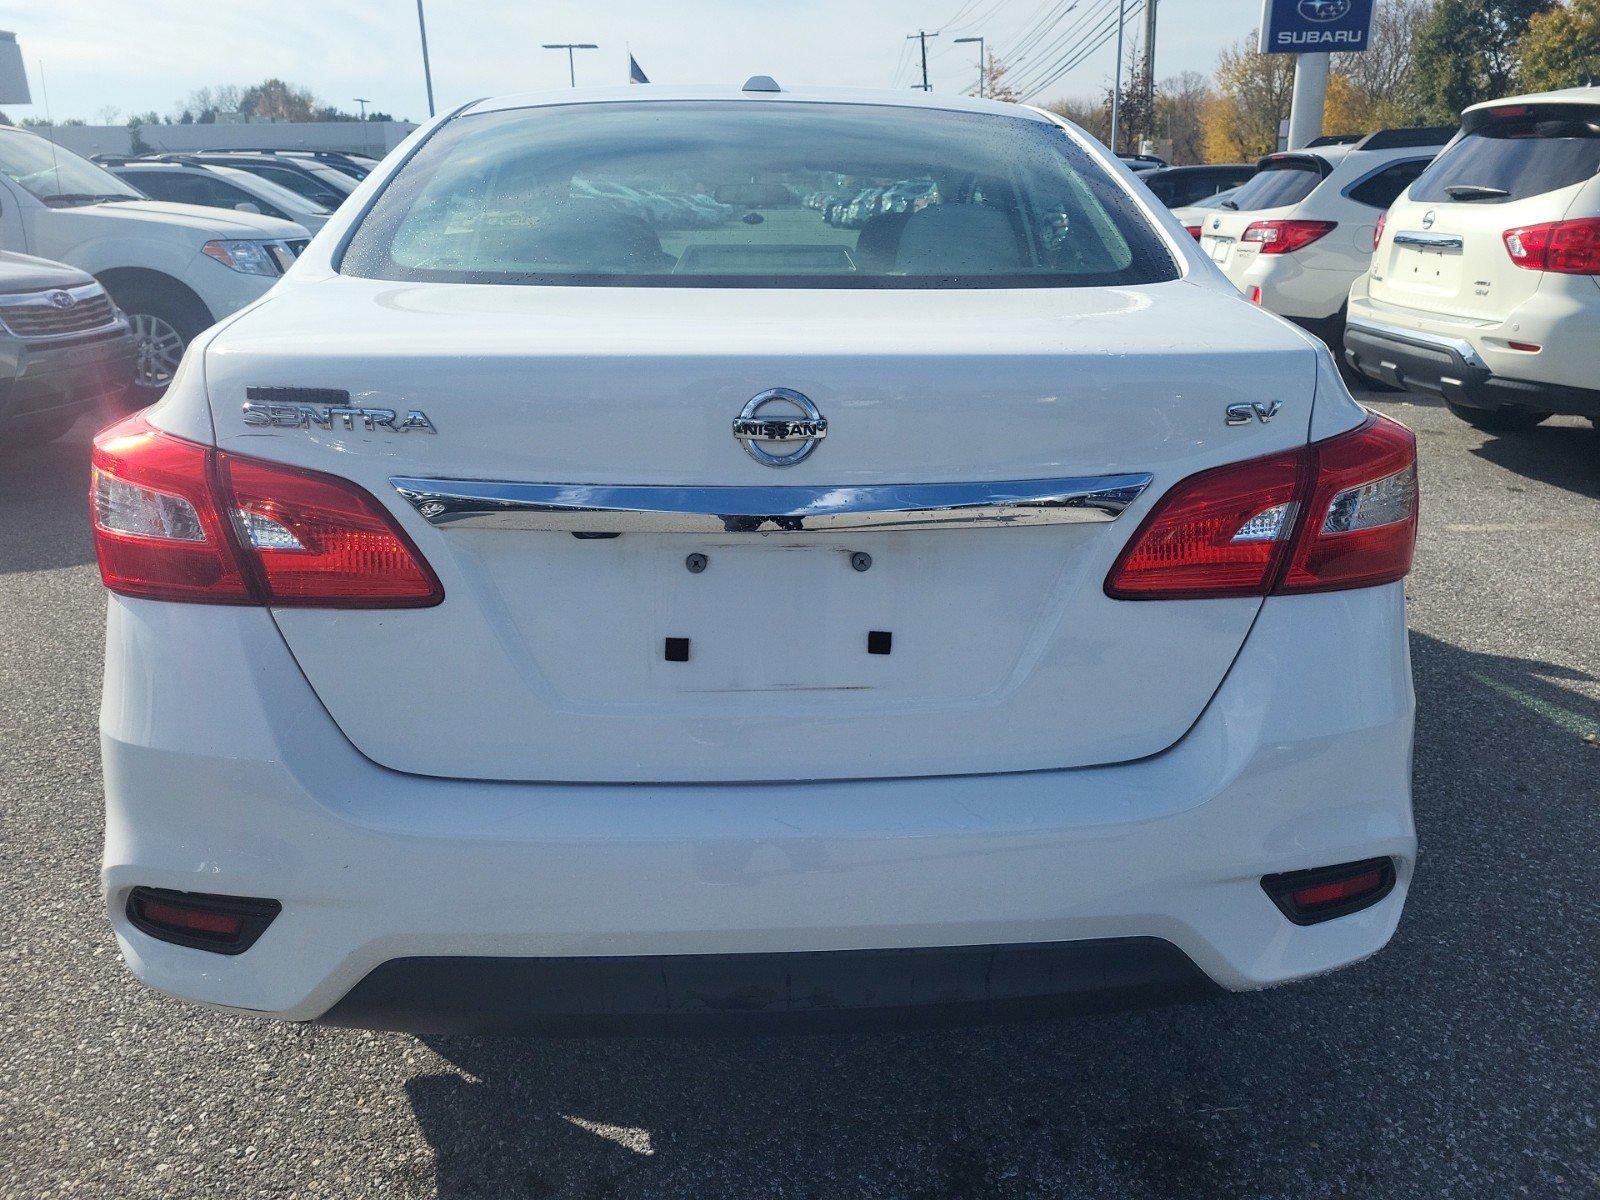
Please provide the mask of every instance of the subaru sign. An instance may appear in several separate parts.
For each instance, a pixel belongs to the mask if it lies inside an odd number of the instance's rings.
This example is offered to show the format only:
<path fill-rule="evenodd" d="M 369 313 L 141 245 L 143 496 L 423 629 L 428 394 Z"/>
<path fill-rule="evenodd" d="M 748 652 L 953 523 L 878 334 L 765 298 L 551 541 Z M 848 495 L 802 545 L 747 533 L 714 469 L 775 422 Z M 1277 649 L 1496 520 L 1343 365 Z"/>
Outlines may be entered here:
<path fill-rule="evenodd" d="M 1374 0 L 1264 0 L 1259 49 L 1264 53 L 1284 53 L 1354 52 L 1366 50 Z"/>

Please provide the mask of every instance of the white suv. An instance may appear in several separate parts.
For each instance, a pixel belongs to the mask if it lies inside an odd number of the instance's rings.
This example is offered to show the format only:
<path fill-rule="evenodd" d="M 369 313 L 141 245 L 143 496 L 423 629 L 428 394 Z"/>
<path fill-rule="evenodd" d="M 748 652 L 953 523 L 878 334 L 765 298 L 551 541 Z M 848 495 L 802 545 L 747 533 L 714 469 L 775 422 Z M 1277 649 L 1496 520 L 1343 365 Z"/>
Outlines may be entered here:
<path fill-rule="evenodd" d="M 1041 111 L 959 96 L 835 90 L 783 92 L 764 77 L 738 88 L 570 90 L 473 103 L 419 131 L 340 209 L 266 302 L 196 341 L 166 399 L 95 440 L 93 532 L 110 601 L 101 731 L 108 811 L 103 877 L 110 918 L 133 973 L 164 992 L 244 1013 L 421 1031 L 803 1017 L 916 1003 L 1017 1012 L 1108 990 L 1123 997 L 1256 987 L 1320 973 L 1375 953 L 1395 930 L 1415 857 L 1410 801 L 1412 699 L 1402 592 L 1416 530 L 1415 440 L 1352 401 L 1325 346 L 1240 299 L 1163 207 L 1088 136 Z M 797 198 L 846 176 L 869 188 L 906 178 L 909 163 L 937 186 L 928 204 L 840 229 Z M 713 221 L 661 229 L 597 193 L 619 188 L 669 199 L 711 189 L 731 202 Z"/>
<path fill-rule="evenodd" d="M 1351 290 L 1346 346 L 1349 365 L 1373 379 L 1440 395 L 1454 414 L 1481 429 L 1503 431 L 1531 428 L 1553 412 L 1583 415 L 1600 421 L 1600 90 L 1586 87 L 1478 104 L 1464 112 L 1462 134 L 1389 211 L 1370 270 Z"/>
<path fill-rule="evenodd" d="M 1378 131 L 1354 143 L 1314 144 L 1304 150 L 1270 155 L 1260 161 L 1260 170 L 1219 210 L 1206 214 L 1200 225 L 1200 245 L 1248 299 L 1307 328 L 1337 350 L 1344 325 L 1344 309 L 1351 284 L 1369 265 L 1376 221 L 1399 193 L 1419 175 L 1454 131 L 1422 128 Z"/>
<path fill-rule="evenodd" d="M 300 224 L 250 213 L 155 202 L 95 164 L 28 131 L 0 125 L 0 248 L 67 263 L 93 274 L 128 316 L 138 345 L 134 391 L 137 402 L 149 403 L 168 386 L 186 345 L 204 328 L 265 294 L 309 240 L 309 232 Z"/>

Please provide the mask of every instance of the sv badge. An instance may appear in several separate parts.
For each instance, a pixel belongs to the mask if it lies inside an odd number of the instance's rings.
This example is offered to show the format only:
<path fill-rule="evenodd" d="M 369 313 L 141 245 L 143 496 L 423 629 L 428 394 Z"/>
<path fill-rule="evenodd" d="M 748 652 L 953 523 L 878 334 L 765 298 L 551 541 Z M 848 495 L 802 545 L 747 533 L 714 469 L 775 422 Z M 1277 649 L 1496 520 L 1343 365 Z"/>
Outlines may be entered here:
<path fill-rule="evenodd" d="M 1264 424 L 1270 423 L 1282 407 L 1282 401 L 1275 399 L 1267 402 L 1234 403 L 1227 406 L 1225 410 L 1225 424 L 1229 426 L 1237 426 L 1249 424 L 1254 419 Z"/>

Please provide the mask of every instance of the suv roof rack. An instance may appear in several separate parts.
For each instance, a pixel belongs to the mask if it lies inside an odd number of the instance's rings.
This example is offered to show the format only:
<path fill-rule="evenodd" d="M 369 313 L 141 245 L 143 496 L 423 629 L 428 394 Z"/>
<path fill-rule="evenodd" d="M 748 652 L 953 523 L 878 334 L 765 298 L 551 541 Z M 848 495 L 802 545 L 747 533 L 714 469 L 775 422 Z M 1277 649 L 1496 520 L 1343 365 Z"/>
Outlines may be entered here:
<path fill-rule="evenodd" d="M 1353 148 L 1359 150 L 1371 150 L 1442 146 L 1456 135 L 1458 128 L 1453 126 L 1419 127 L 1388 129 L 1376 131 L 1359 140 Z"/>
<path fill-rule="evenodd" d="M 1359 142 L 1368 135 L 1357 133 L 1343 133 L 1339 134 L 1328 134 L 1317 137 L 1305 144 L 1307 149 L 1327 146 L 1352 144 Z"/>

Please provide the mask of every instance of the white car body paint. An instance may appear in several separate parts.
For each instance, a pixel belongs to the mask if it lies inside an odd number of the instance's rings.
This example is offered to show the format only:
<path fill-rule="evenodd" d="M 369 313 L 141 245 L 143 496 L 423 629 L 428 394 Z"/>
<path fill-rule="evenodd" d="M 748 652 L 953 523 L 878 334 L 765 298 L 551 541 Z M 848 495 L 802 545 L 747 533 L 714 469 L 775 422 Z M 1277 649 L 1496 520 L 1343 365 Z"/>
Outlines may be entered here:
<path fill-rule="evenodd" d="M 103 883 L 127 964 L 150 986 L 202 1004 L 299 1020 L 321 1016 L 374 967 L 400 957 L 686 955 L 941 947 L 1143 936 L 1170 941 L 1222 987 L 1242 990 L 1321 972 L 1374 953 L 1394 932 L 1416 854 L 1410 810 L 1411 691 L 1402 583 L 1309 595 L 1129 603 L 1108 598 L 1101 581 L 1143 517 L 1174 483 L 1198 471 L 1348 432 L 1365 418 L 1314 339 L 1244 302 L 1176 222 L 1102 147 L 1066 127 L 1127 189 L 1181 266 L 1179 280 L 1134 287 L 875 291 L 540 287 L 395 283 L 338 274 L 335 254 L 384 183 L 447 116 L 420 131 L 358 187 L 267 300 L 198 340 L 151 423 L 184 438 L 357 481 L 389 509 L 440 576 L 447 600 L 433 609 L 367 611 L 214 607 L 112 597 L 102 725 L 109 816 Z M 626 535 L 614 540 L 429 525 L 388 483 L 395 476 L 601 484 L 842 486 L 1055 478 L 1146 471 L 1154 481 L 1116 521 L 1026 528 L 824 534 Z M 235 958 L 168 944 L 133 929 L 124 910 L 133 887 L 276 897 L 284 909 L 256 946 Z M 1262 875 L 1381 856 L 1394 859 L 1395 889 L 1365 911 L 1304 929 L 1288 923 L 1261 888 Z M 438 433 L 248 427 L 240 409 L 251 386 L 347 387 L 353 404 L 426 412 Z M 751 395 L 777 385 L 806 392 L 830 420 L 827 441 L 780 480 L 742 451 L 729 426 Z M 1027 110 L 963 98 L 817 90 L 773 102 L 867 102 L 1014 114 Z M 679 620 L 709 632 L 693 677 L 671 674 L 650 647 Z M 837 629 L 893 628 L 895 655 L 871 662 Z M 1276 419 L 1226 426 L 1228 403 L 1281 400 Z M 572 102 L 559 93 L 487 103 L 485 109 Z M 663 97 L 731 99 L 735 90 L 661 89 Z M 872 570 L 851 572 L 846 551 L 870 550 Z M 703 575 L 683 570 L 692 550 L 711 560 Z"/>

